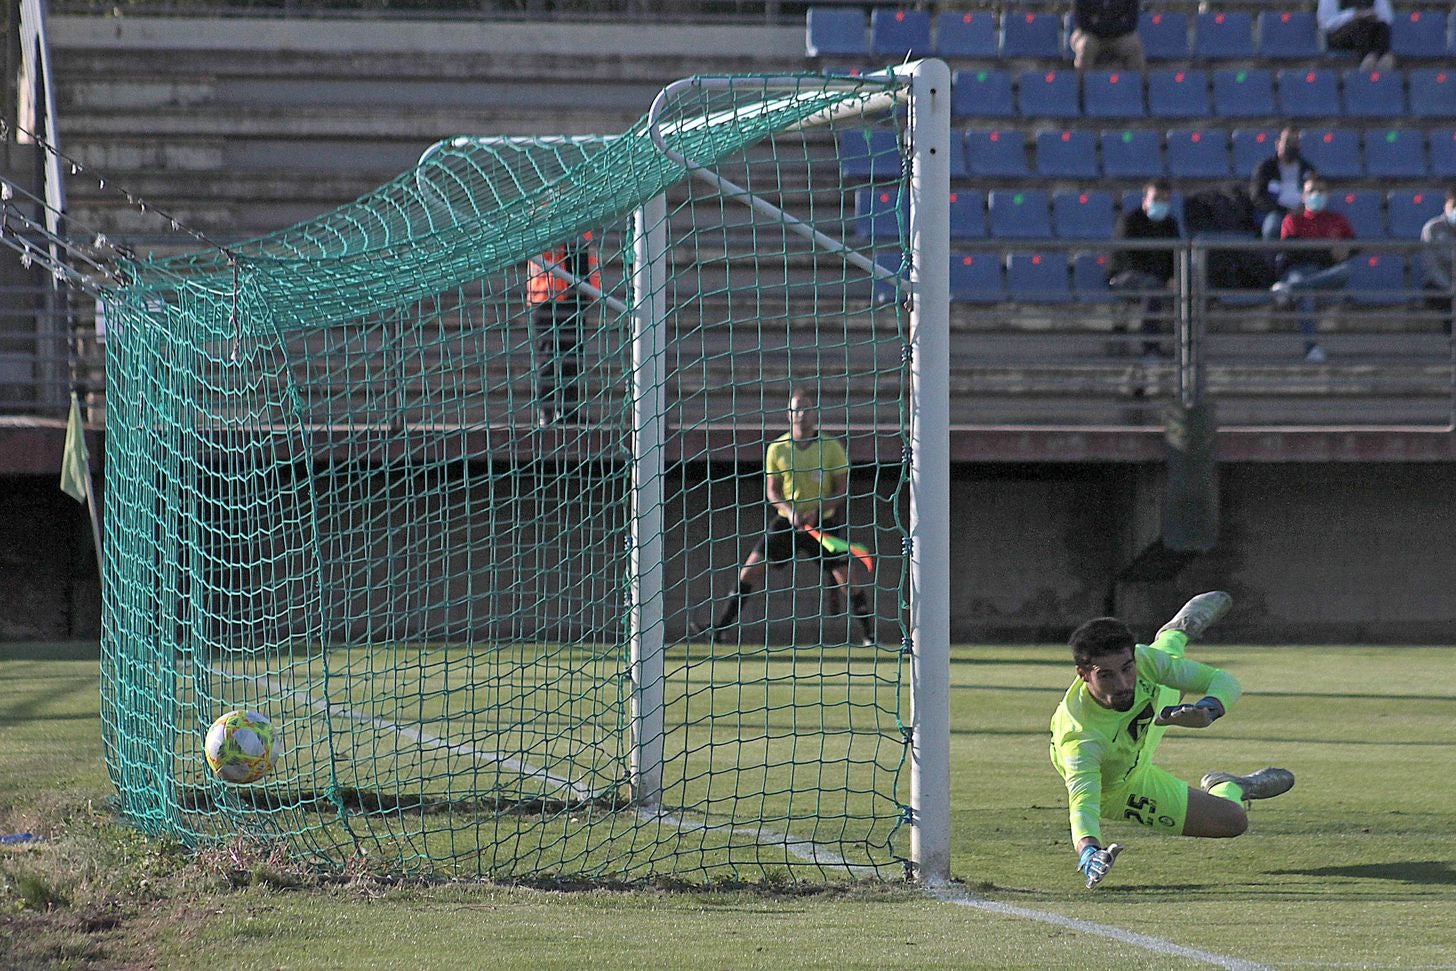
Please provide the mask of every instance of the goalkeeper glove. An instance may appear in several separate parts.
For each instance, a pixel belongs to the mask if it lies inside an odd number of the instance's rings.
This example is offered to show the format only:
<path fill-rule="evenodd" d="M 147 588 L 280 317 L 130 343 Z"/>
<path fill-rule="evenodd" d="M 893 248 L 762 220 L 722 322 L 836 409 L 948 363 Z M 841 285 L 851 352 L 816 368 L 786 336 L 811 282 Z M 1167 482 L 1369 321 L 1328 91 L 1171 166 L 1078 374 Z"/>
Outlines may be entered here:
<path fill-rule="evenodd" d="M 1225 713 L 1224 705 L 1216 698 L 1208 696 L 1193 704 L 1182 704 L 1163 708 L 1154 719 L 1154 725 L 1175 725 L 1188 728 L 1206 728 Z"/>
<path fill-rule="evenodd" d="M 1120 845 L 1113 843 L 1105 849 L 1094 845 L 1088 845 L 1081 851 L 1078 870 L 1086 875 L 1086 889 L 1095 888 L 1109 873 L 1117 857 L 1123 849 Z"/>

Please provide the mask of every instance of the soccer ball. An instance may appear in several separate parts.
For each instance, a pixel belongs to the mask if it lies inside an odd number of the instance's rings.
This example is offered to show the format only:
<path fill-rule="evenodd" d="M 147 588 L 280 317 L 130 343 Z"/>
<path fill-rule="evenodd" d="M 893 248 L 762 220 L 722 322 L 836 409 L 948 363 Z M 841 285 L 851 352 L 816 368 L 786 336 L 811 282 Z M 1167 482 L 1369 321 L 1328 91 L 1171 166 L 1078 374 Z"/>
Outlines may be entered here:
<path fill-rule="evenodd" d="M 214 775 L 227 782 L 239 784 L 253 782 L 261 778 L 271 770 L 278 754 L 279 734 L 267 717 L 255 711 L 234 710 L 225 713 L 215 720 L 207 733 L 204 749 L 207 762 Z"/>

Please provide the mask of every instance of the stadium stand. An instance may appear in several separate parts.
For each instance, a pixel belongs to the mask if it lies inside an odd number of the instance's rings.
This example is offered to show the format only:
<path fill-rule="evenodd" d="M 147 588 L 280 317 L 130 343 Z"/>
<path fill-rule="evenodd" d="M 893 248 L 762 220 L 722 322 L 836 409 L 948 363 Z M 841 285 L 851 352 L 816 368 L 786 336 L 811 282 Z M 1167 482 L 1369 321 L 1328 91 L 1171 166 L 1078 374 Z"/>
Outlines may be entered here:
<path fill-rule="evenodd" d="M 950 292 L 953 301 L 976 304 L 997 304 L 1007 298 L 999 254 L 984 251 L 972 253 L 956 252 L 951 253 Z"/>
<path fill-rule="evenodd" d="M 1111 237 L 1115 224 L 1114 201 L 1111 191 L 1059 190 L 1054 195 L 1052 201 L 1053 220 L 1056 237 L 1064 239 L 1103 240 Z"/>
<path fill-rule="evenodd" d="M 1212 112 L 1207 73 L 1201 69 L 1178 68 L 1152 71 L 1148 77 L 1147 96 L 1149 114 L 1155 118 L 1207 118 Z"/>
<path fill-rule="evenodd" d="M 1107 287 L 1107 280 L 1109 257 L 1104 253 L 1082 252 L 1074 256 L 1072 266 L 1072 287 L 1078 301 L 1082 303 L 1110 303 L 1119 298 Z"/>
<path fill-rule="evenodd" d="M 1456 129 L 1447 127 L 1430 129 L 1428 133 L 1429 165 L 1430 173 L 1433 177 L 1451 179 L 1456 177 Z"/>
<path fill-rule="evenodd" d="M 864 15 L 861 10 L 850 8 L 810 7 L 806 13 L 806 52 L 809 57 L 841 56 L 846 57 L 863 57 L 868 53 Z"/>
<path fill-rule="evenodd" d="M 1157 131 L 1131 129 L 1102 131 L 1100 142 L 1104 175 L 1115 178 L 1148 178 L 1165 174 L 1162 156 L 1162 138 Z"/>
<path fill-rule="evenodd" d="M 1407 128 L 1382 130 L 1378 129 L 1367 129 L 1364 134 L 1364 158 L 1366 174 L 1373 178 L 1424 178 L 1429 174 L 1426 159 L 1426 141 L 1424 131 Z"/>
<path fill-rule="evenodd" d="M 1194 57 L 1202 59 L 1213 60 L 1249 60 L 1255 56 L 1253 37 L 1253 14 L 1247 11 L 1202 11 L 1197 15 L 1195 29 Z"/>
<path fill-rule="evenodd" d="M 1302 153 L 1321 174 L 1331 179 L 1350 179 L 1362 177 L 1363 173 L 1359 131 L 1353 129 L 1337 128 L 1304 129 L 1301 143 Z"/>
<path fill-rule="evenodd" d="M 856 191 L 856 214 L 855 227 L 856 235 L 882 242 L 899 240 L 901 212 L 907 212 L 908 200 L 901 204 L 896 190 L 867 187 Z"/>
<path fill-rule="evenodd" d="M 952 76 L 952 98 L 951 109 L 953 117 L 1006 118 L 1016 117 L 1011 75 L 1007 72 L 998 68 L 955 71 Z"/>
<path fill-rule="evenodd" d="M 1438 59 L 1446 57 L 1451 48 L 1448 44 L 1449 25 L 1446 12 L 1434 7 L 1408 10 L 1397 10 L 1392 27 L 1392 52 L 1400 59 Z"/>
<path fill-rule="evenodd" d="M 901 156 L 895 134 L 887 131 L 870 131 L 841 137 L 839 149 L 842 171 L 847 175 L 874 179 L 895 178 L 901 163 Z"/>
<path fill-rule="evenodd" d="M 951 240 L 983 239 L 986 235 L 986 194 L 982 190 L 952 190 L 949 199 L 949 231 Z"/>
<path fill-rule="evenodd" d="M 1139 35 L 1144 47 L 1145 57 L 1149 60 L 1161 60 L 1179 61 L 1186 60 L 1190 53 L 1190 36 L 1188 15 L 1184 12 L 1175 10 L 1145 11 L 1140 14 Z"/>
<path fill-rule="evenodd" d="M 969 171 L 972 175 L 988 177 L 1015 178 L 1028 176 L 1030 172 L 1027 164 L 1026 139 L 1024 132 L 1018 129 L 973 129 L 966 133 L 966 152 Z"/>
<path fill-rule="evenodd" d="M 1048 239 L 1052 237 L 1048 191 L 1041 189 L 1022 189 L 1018 190 L 994 190 L 989 193 L 988 209 L 991 236 L 1004 239 Z"/>
<path fill-rule="evenodd" d="M 1320 52 L 1317 23 L 1313 11 L 1260 11 L 1256 19 L 1256 26 L 1259 39 L 1259 55 L 1270 60 L 1310 60 L 1318 57 Z"/>
<path fill-rule="evenodd" d="M 1416 68 L 1408 72 L 1409 94 L 1409 110 L 1412 115 L 1421 118 L 1456 118 L 1456 74 L 1445 68 Z"/>
<path fill-rule="evenodd" d="M 998 24 L 994 13 L 987 11 L 943 11 L 936 16 L 935 47 L 937 56 L 944 58 L 970 58 L 987 59 L 996 57 L 999 52 Z"/>
<path fill-rule="evenodd" d="M 1272 72 L 1264 68 L 1224 68 L 1213 71 L 1213 101 L 1214 113 L 1222 117 L 1236 118 L 1249 117 L 1267 117 L 1276 115 Z"/>
<path fill-rule="evenodd" d="M 1011 300 L 1029 303 L 1064 303 L 1072 301 L 1067 254 L 1059 251 L 1013 251 L 1007 257 L 1007 292 Z"/>
<path fill-rule="evenodd" d="M 1128 119 L 1143 117 L 1145 113 L 1143 75 L 1138 72 L 1093 70 L 1085 73 L 1083 79 L 1083 116 L 1091 118 Z"/>
<path fill-rule="evenodd" d="M 1052 69 L 1024 71 L 1017 79 L 1019 114 L 1026 118 L 1075 118 L 1081 115 L 1079 103 L 1077 75 L 1072 71 Z"/>
<path fill-rule="evenodd" d="M 1009 11 L 1003 16 L 1001 50 L 1002 57 L 1059 61 L 1063 54 L 1063 19 L 1055 13 L 1032 10 Z"/>
<path fill-rule="evenodd" d="M 1085 129 L 1042 130 L 1035 135 L 1036 170 L 1039 175 L 1056 178 L 1094 178 L 1099 174 L 1096 139 L 1091 131 Z"/>
<path fill-rule="evenodd" d="M 1343 73 L 1343 116 L 1354 118 L 1375 118 L 1400 117 L 1406 113 L 1405 82 L 1403 73 L 1398 71 L 1362 71 L 1351 69 Z"/>
<path fill-rule="evenodd" d="M 1387 198 L 1389 236 L 1393 239 L 1417 239 L 1425 223 L 1443 211 L 1444 205 L 1444 191 L 1436 188 L 1392 190 Z"/>
<path fill-rule="evenodd" d="M 1332 191 L 1329 204 L 1332 211 L 1339 212 L 1346 216 L 1359 239 L 1381 239 L 1386 237 L 1383 197 L 1378 190 L 1353 189 Z"/>
<path fill-rule="evenodd" d="M 1295 119 L 1324 118 L 1339 110 L 1339 82 L 1335 71 L 1309 68 L 1280 69 L 1277 74 L 1277 106 L 1279 115 L 1284 118 Z"/>
<path fill-rule="evenodd" d="M 1250 176 L 1259 163 L 1274 154 L 1278 131 L 1272 128 L 1238 128 L 1233 130 L 1231 139 L 1233 170 L 1237 176 L 1244 177 Z"/>
<path fill-rule="evenodd" d="M 870 21 L 870 53 L 877 57 L 905 58 L 931 56 L 933 52 L 931 41 L 930 16 L 928 12 L 916 10 L 877 8 L 872 11 Z"/>
<path fill-rule="evenodd" d="M 1363 251 L 1352 258 L 1350 266 L 1350 277 L 1347 289 L 1356 304 L 1386 306 L 1403 302 L 1405 298 L 1406 259 L 1400 253 L 1374 253 Z"/>
<path fill-rule="evenodd" d="M 1166 144 L 1168 173 L 1173 179 L 1207 179 L 1228 177 L 1230 173 L 1228 134 L 1223 130 L 1210 128 L 1179 128 L 1168 132 Z"/>

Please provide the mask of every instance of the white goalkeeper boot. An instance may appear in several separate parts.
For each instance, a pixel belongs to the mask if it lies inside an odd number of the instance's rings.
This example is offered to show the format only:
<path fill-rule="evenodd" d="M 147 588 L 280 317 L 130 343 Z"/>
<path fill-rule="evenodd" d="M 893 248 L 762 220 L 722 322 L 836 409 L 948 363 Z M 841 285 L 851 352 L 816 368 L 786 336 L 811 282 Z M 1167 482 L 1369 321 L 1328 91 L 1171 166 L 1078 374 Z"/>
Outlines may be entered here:
<path fill-rule="evenodd" d="M 1221 591 L 1215 591 L 1200 594 L 1192 598 L 1158 631 L 1158 635 L 1171 630 L 1181 631 L 1186 634 L 1190 640 L 1196 640 L 1213 624 L 1227 614 L 1233 603 L 1231 594 Z"/>
<path fill-rule="evenodd" d="M 1294 773 L 1284 768 L 1269 767 L 1257 771 L 1247 776 L 1239 776 L 1225 772 L 1210 772 L 1204 775 L 1199 786 L 1206 791 L 1219 784 L 1230 781 L 1239 785 L 1243 792 L 1245 800 L 1252 800 L 1273 798 L 1286 792 L 1293 788 L 1295 781 Z"/>

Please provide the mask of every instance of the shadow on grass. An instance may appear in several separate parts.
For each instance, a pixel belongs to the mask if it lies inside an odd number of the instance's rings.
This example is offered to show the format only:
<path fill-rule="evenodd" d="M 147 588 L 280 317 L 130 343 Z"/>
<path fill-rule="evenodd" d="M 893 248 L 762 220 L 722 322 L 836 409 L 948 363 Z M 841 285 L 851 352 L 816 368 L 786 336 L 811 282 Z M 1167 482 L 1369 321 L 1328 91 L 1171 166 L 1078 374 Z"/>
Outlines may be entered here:
<path fill-rule="evenodd" d="M 98 641 L 81 641 L 79 642 L 30 642 L 0 643 L 0 662 L 16 661 L 100 660 L 100 646 Z"/>
<path fill-rule="evenodd" d="M 1324 878 L 1329 877 L 1343 877 L 1355 879 L 1388 880 L 1412 884 L 1446 886 L 1456 885 L 1456 867 L 1446 861 L 1411 861 L 1403 862 L 1382 863 L 1266 871 L 1271 875 L 1283 876 L 1288 875 Z"/>

